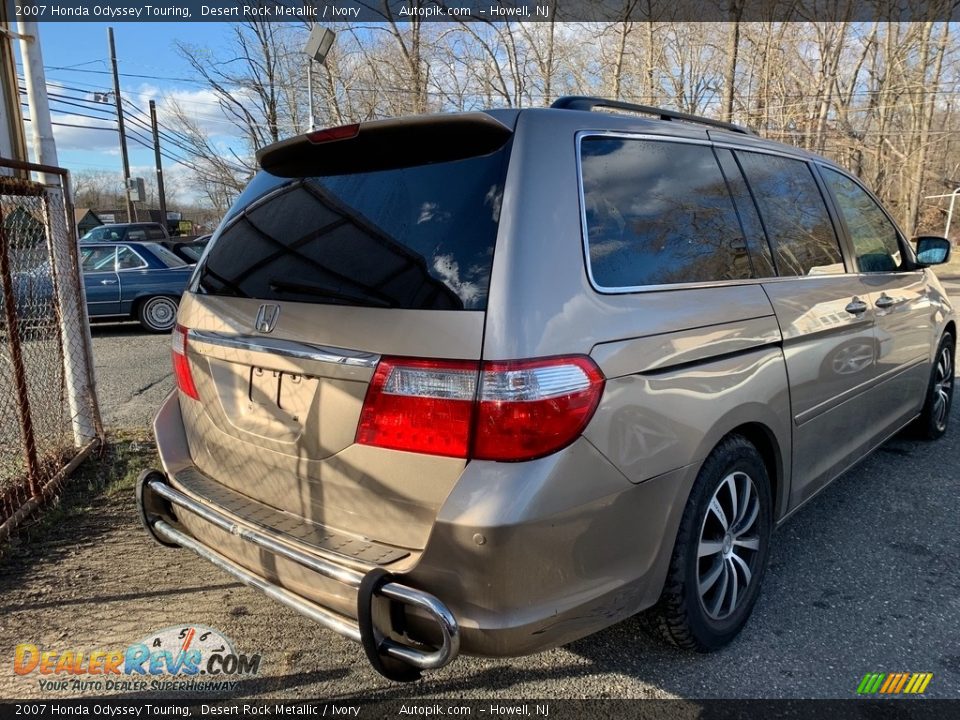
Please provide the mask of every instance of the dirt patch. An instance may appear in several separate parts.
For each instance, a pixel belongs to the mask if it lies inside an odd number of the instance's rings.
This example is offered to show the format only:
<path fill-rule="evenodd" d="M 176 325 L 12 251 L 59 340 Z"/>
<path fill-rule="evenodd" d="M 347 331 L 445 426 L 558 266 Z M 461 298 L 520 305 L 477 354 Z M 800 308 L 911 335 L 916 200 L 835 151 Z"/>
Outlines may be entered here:
<path fill-rule="evenodd" d="M 51 692 L 40 689 L 39 680 L 99 680 L 94 675 L 40 674 L 39 669 L 21 677 L 12 672 L 13 649 L 24 642 L 54 652 L 122 649 L 162 629 L 178 625 L 202 625 L 217 629 L 233 641 L 238 652 L 263 655 L 260 675 L 240 680 L 229 695 L 276 697 L 305 683 L 342 678 L 360 657 L 352 647 L 344 646 L 340 667 L 331 672 L 302 673 L 303 659 L 310 649 L 283 650 L 293 638 L 309 647 L 324 634 L 322 630 L 239 584 L 187 551 L 166 549 L 153 542 L 140 527 L 133 500 L 135 477 L 142 468 L 158 464 L 149 436 L 128 434 L 112 437 L 103 457 L 86 462 L 57 504 L 20 532 L 3 551 L 0 567 L 0 645 L 3 670 L 0 674 L 0 697 L 28 698 L 115 694 L 140 697 L 174 696 L 171 692 L 136 693 L 74 690 Z"/>

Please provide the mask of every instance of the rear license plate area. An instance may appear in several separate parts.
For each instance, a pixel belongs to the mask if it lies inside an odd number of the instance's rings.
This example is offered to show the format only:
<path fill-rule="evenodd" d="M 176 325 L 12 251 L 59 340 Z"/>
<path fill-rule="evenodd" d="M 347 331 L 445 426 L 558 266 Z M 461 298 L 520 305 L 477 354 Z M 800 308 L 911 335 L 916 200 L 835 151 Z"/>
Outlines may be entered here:
<path fill-rule="evenodd" d="M 319 382 L 317 378 L 306 376 L 301 374 L 289 373 L 262 368 L 252 367 L 250 372 L 249 397 L 252 404 L 269 409 L 275 413 L 279 410 L 286 416 L 295 421 L 302 421 L 308 412 L 316 393 Z"/>

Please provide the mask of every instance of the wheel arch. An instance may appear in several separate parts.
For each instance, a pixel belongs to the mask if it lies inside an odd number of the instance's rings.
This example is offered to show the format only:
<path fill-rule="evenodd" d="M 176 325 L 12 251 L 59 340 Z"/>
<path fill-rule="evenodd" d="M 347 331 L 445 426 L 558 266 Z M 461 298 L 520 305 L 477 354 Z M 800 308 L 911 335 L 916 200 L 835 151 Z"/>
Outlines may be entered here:
<path fill-rule="evenodd" d="M 785 515 L 790 486 L 792 446 L 788 411 L 786 418 L 767 407 L 751 403 L 724 416 L 705 437 L 697 454 L 698 469 L 715 448 L 731 435 L 742 435 L 759 451 L 768 474 L 773 505 L 771 509 L 774 523 L 778 522 Z"/>
<path fill-rule="evenodd" d="M 765 465 L 770 483 L 771 496 L 773 503 L 772 511 L 774 523 L 781 515 L 780 511 L 783 498 L 784 479 L 786 475 L 783 454 L 776 437 L 770 428 L 759 422 L 748 422 L 734 428 L 722 438 L 721 442 L 730 435 L 740 435 L 747 439 L 757 450 L 761 456 Z"/>
<path fill-rule="evenodd" d="M 953 339 L 953 345 L 956 349 L 957 339 L 957 334 L 955 322 L 952 318 L 946 324 L 941 334 L 941 340 L 943 335 L 949 332 Z"/>

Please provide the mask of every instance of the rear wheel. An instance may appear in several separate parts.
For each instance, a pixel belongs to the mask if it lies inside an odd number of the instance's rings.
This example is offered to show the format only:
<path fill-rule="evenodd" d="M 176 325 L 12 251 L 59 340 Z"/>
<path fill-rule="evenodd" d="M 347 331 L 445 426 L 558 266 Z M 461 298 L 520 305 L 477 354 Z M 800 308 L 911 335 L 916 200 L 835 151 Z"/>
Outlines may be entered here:
<path fill-rule="evenodd" d="M 924 405 L 920 417 L 916 420 L 915 429 L 921 438 L 931 440 L 938 439 L 946 432 L 952 400 L 954 381 L 954 341 L 951 333 L 945 333 L 939 345 L 931 373 Z"/>
<path fill-rule="evenodd" d="M 757 597 L 767 561 L 772 526 L 769 477 L 762 458 L 756 448 L 742 436 L 732 434 L 714 449 L 701 468 L 682 518 L 665 588 L 657 606 L 651 610 L 650 619 L 661 635 L 678 646 L 703 652 L 718 649 L 731 641 L 746 623 Z"/>
<path fill-rule="evenodd" d="M 139 323 L 149 332 L 161 333 L 171 331 L 176 322 L 178 304 L 176 300 L 167 296 L 157 296 L 146 299 L 139 304 L 137 314 Z"/>

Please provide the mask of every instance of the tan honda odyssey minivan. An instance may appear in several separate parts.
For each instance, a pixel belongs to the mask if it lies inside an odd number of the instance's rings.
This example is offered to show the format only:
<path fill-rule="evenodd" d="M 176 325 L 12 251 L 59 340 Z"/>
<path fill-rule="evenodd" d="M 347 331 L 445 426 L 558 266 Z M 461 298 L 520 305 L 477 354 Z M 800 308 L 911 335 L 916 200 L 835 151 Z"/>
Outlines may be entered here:
<path fill-rule="evenodd" d="M 451 662 L 459 652 L 495 656 L 526 654 L 572 641 L 644 610 L 671 641 L 696 651 L 720 648 L 743 628 L 758 595 L 774 527 L 854 463 L 907 425 L 930 439 L 944 434 L 952 399 L 956 329 L 952 306 L 928 266 L 948 259 L 948 241 L 920 237 L 915 251 L 877 200 L 850 174 L 824 159 L 709 119 L 593 98 L 563 98 L 549 108 L 412 117 L 329 129 L 277 143 L 259 153 L 261 168 L 216 231 L 181 302 L 172 344 L 176 386 L 155 419 L 162 469 L 143 472 L 137 494 L 143 522 L 159 543 L 191 549 L 228 573 L 361 645 L 376 670 L 402 681 Z"/>

